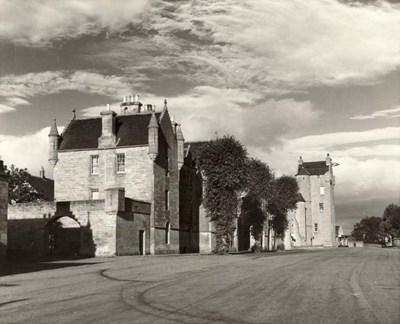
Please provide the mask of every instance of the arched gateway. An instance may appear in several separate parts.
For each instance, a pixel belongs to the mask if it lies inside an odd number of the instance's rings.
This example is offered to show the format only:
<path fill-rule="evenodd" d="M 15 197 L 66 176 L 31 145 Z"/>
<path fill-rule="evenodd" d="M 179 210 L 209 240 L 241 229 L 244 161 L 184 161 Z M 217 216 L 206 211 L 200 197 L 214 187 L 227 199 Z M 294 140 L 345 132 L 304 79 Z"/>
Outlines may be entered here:
<path fill-rule="evenodd" d="M 60 258 L 69 257 L 76 257 L 80 255 L 80 250 L 82 243 L 82 229 L 80 224 L 72 216 L 66 215 L 68 216 L 56 216 L 48 220 L 45 225 L 44 246 L 47 255 Z"/>

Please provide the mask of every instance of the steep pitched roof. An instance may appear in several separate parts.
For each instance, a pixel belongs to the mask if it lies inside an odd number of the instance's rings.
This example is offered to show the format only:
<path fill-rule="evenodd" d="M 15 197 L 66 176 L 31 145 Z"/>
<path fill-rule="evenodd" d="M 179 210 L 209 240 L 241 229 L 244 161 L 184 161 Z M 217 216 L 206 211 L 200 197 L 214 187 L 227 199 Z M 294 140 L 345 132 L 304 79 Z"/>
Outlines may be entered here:
<path fill-rule="evenodd" d="M 200 153 L 202 149 L 208 142 L 206 141 L 201 141 L 197 142 L 185 142 L 184 146 L 185 150 L 185 151 L 190 150 L 192 157 L 193 160 L 195 160 L 198 156 Z"/>
<path fill-rule="evenodd" d="M 297 193 L 297 201 L 300 202 L 305 202 L 305 200 L 301 193 Z"/>
<path fill-rule="evenodd" d="M 316 175 L 323 175 L 327 172 L 329 171 L 329 167 L 326 165 L 326 161 L 319 161 L 315 162 L 304 162 L 298 167 L 298 171 L 297 175 L 311 175 L 309 176 Z"/>
<path fill-rule="evenodd" d="M 63 136 L 59 149 L 59 151 L 77 149 L 96 149 L 98 146 L 98 139 L 101 135 L 102 129 L 102 122 L 101 118 L 94 118 L 90 119 L 75 119 L 71 121 Z M 117 147 L 127 146 L 144 145 L 148 144 L 148 127 L 152 114 L 144 114 L 126 115 L 116 116 L 116 129 Z M 155 113 L 157 120 L 159 120 L 161 113 Z"/>
<path fill-rule="evenodd" d="M 29 184 L 39 192 L 43 194 L 44 198 L 44 200 L 49 201 L 54 201 L 54 180 L 51 179 L 34 176 L 30 176 L 29 181 L 28 179 Z"/>

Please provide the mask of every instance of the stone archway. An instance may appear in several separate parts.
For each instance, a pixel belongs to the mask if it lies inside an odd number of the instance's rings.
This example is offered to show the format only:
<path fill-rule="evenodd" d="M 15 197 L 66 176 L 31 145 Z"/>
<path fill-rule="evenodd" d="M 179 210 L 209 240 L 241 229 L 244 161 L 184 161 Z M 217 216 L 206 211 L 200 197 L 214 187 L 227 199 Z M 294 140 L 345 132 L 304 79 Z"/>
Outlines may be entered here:
<path fill-rule="evenodd" d="M 65 216 L 60 216 L 50 219 L 45 226 L 45 247 L 47 252 L 46 254 L 52 257 L 61 258 L 67 258 L 76 257 L 80 254 L 82 231 L 81 225 L 72 217 L 67 215 Z"/>

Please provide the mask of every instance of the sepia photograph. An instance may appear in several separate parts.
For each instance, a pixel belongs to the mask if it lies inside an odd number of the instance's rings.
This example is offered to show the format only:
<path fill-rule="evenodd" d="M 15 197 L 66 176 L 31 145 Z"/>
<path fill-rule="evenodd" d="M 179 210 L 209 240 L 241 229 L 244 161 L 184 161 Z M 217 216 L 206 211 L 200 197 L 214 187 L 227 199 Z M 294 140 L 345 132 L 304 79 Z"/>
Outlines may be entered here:
<path fill-rule="evenodd" d="M 228 324 L 345 323 L 400 323 L 400 0 L 0 0 L 0 324 L 23 323 L 224 323 Z"/>

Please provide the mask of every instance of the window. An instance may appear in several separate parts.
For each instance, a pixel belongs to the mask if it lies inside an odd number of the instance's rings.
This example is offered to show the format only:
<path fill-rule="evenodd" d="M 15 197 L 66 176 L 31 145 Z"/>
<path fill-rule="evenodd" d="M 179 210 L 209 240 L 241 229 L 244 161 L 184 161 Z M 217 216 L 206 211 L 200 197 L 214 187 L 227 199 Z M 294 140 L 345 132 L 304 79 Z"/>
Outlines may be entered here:
<path fill-rule="evenodd" d="M 171 229 L 170 223 L 168 220 L 166 224 L 165 237 L 165 244 L 170 244 L 170 227 Z"/>
<path fill-rule="evenodd" d="M 324 204 L 323 203 L 319 203 L 319 210 L 320 212 L 324 211 Z"/>
<path fill-rule="evenodd" d="M 169 191 L 167 190 L 165 190 L 165 210 L 169 210 Z"/>
<path fill-rule="evenodd" d="M 318 232 L 318 223 L 314 223 L 314 232 Z"/>
<path fill-rule="evenodd" d="M 117 173 L 121 173 L 125 172 L 125 155 L 124 153 L 120 153 L 118 154 L 117 155 L 117 163 L 116 167 Z"/>
<path fill-rule="evenodd" d="M 324 186 L 320 186 L 320 195 L 324 195 L 324 188 L 325 190 Z"/>
<path fill-rule="evenodd" d="M 99 156 L 97 155 L 92 155 L 91 158 L 91 174 L 99 174 Z"/>
<path fill-rule="evenodd" d="M 99 199 L 99 190 L 97 189 L 91 189 L 90 194 L 90 198 L 91 200 L 95 200 Z"/>

